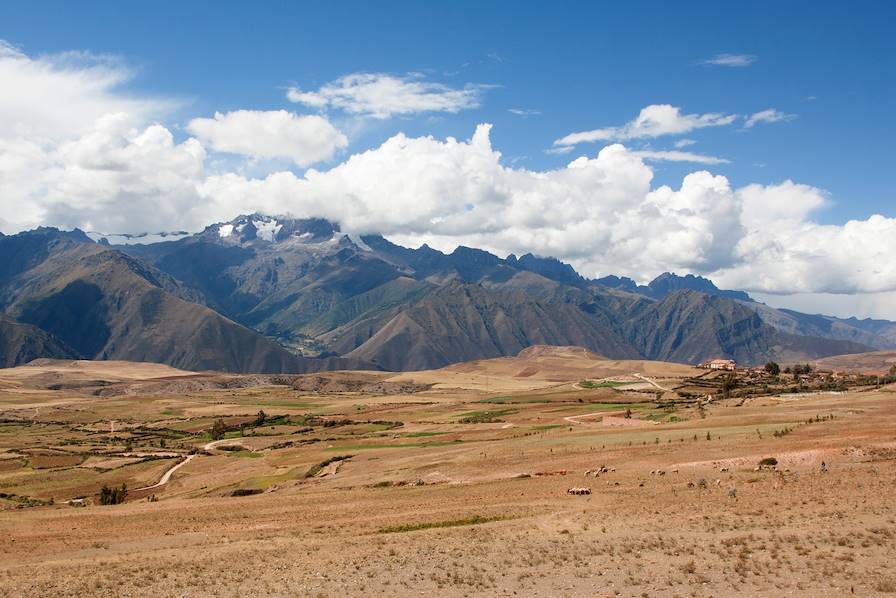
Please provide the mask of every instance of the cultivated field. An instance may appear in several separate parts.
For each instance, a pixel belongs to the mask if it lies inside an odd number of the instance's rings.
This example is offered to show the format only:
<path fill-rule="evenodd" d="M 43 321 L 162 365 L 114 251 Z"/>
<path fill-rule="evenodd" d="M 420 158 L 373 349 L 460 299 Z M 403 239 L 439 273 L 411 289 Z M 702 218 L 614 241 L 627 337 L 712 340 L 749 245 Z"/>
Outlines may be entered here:
<path fill-rule="evenodd" d="M 896 594 L 896 517 L 892 499 L 896 483 L 896 387 L 856 387 L 844 392 L 809 392 L 696 400 L 713 378 L 686 366 L 644 361 L 608 361 L 580 349 L 535 347 L 516 357 L 460 364 L 439 371 L 403 373 L 342 372 L 297 376 L 203 374 L 125 362 L 43 362 L 0 373 L 0 596 L 402 595 L 633 596 L 827 596 Z M 128 489 L 125 504 L 99 505 L 100 488 Z M 590 494 L 568 495 L 569 488 L 589 488 Z M 758 467 L 768 457 L 778 464 Z"/>

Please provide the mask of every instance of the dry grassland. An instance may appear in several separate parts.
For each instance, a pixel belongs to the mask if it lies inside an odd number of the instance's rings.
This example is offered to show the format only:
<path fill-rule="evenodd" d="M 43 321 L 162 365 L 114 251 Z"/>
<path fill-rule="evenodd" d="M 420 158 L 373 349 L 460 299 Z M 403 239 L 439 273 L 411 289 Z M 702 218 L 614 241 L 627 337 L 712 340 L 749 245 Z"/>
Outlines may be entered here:
<path fill-rule="evenodd" d="M 672 363 L 608 361 L 580 350 L 536 348 L 519 357 L 461 364 L 438 371 L 400 374 L 343 372 L 298 377 L 196 374 L 148 364 L 48 362 L 0 373 L 0 596 L 484 595 L 527 596 L 793 596 L 896 595 L 896 517 L 892 500 L 896 475 L 896 388 L 711 402 L 703 410 L 669 392 L 695 371 Z M 99 487 L 125 484 L 129 490 L 125 505 L 99 506 Z M 214 441 L 209 432 L 219 418 L 229 431 Z M 567 495 L 570 487 L 589 487 L 591 495 Z M 756 468 L 768 456 L 777 459 L 777 468 Z M 166 484 L 155 486 L 176 465 Z"/>

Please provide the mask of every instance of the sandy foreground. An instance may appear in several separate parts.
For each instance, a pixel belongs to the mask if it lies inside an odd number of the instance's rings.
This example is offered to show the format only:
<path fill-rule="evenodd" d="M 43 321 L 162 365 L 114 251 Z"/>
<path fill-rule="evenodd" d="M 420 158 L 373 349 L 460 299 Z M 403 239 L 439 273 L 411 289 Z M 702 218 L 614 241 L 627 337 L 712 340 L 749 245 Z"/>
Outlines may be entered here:
<path fill-rule="evenodd" d="M 712 403 L 701 415 L 689 404 L 660 409 L 651 404 L 652 391 L 578 387 L 582 379 L 625 381 L 624 376 L 639 372 L 667 388 L 693 373 L 649 362 L 608 364 L 589 356 L 548 354 L 515 363 L 497 360 L 416 375 L 360 375 L 360 386 L 347 374 L 323 375 L 316 391 L 265 380 L 243 387 L 175 371 L 149 370 L 141 379 L 138 366 L 78 374 L 81 385 L 59 388 L 64 370 L 0 373 L 0 492 L 14 497 L 0 500 L 0 595 L 7 596 L 483 595 L 552 596 L 863 596 L 896 594 L 896 391 L 889 389 Z M 214 444 L 204 433 L 216 417 L 250 421 L 259 409 L 279 419 Z M 63 502 L 83 495 L 93 504 L 100 485 L 122 483 L 133 489 L 124 505 L 73 507 Z M 155 484 L 193 448 L 204 448 L 160 486 L 143 492 L 134 489 Z M 765 457 L 777 458 L 777 468 L 756 470 Z M 97 391 L 115 384 L 129 386 L 110 396 Z M 591 495 L 568 495 L 571 487 L 590 487 Z M 48 505 L 20 507 L 25 496 Z M 151 379 L 152 391 L 134 391 L 134 387 Z M 233 497 L 237 488 L 261 493 Z"/>

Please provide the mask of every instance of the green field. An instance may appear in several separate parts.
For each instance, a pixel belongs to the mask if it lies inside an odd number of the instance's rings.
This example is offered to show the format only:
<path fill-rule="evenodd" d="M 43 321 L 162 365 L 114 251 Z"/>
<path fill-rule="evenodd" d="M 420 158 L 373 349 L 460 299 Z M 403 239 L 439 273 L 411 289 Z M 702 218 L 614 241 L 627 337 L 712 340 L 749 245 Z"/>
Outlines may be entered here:
<path fill-rule="evenodd" d="M 619 381 L 609 380 L 597 382 L 590 380 L 583 380 L 578 383 L 583 388 L 589 389 L 606 388 L 615 388 L 639 383 L 639 381 Z"/>

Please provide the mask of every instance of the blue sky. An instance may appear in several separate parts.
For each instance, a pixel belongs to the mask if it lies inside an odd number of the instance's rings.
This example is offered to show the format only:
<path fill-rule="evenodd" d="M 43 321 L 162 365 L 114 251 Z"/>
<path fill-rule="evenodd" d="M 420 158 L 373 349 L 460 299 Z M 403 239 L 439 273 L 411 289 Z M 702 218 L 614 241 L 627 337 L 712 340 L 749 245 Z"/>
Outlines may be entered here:
<path fill-rule="evenodd" d="M 896 269 L 886 264 L 896 242 L 896 203 L 890 178 L 894 168 L 896 49 L 891 27 L 896 11 L 891 2 L 607 3 L 463 2 L 445 3 L 232 3 L 6 2 L 0 29 L 0 86 L 16 91 L 0 100 L 0 188 L 6 195 L 0 230 L 11 232 L 39 224 L 135 233 L 138 229 L 195 230 L 210 221 L 254 210 L 331 217 L 358 233 L 377 231 L 411 245 L 426 242 L 449 251 L 458 244 L 479 245 L 500 254 L 529 250 L 567 260 L 589 277 L 618 272 L 645 282 L 663 270 L 693 272 L 801 309 L 896 317 Z M 382 84 L 397 89 L 390 97 L 376 91 Z"/>
<path fill-rule="evenodd" d="M 689 112 L 752 113 L 772 107 L 797 117 L 793 121 L 741 132 L 735 127 L 689 133 L 701 152 L 732 160 L 713 169 L 737 184 L 795 179 L 830 191 L 832 204 L 819 218 L 827 223 L 865 217 L 872 212 L 896 216 L 890 173 L 894 168 L 896 121 L 890 112 L 896 89 L 896 54 L 892 31 L 896 8 L 891 2 L 825 3 L 812 2 L 688 3 L 562 3 L 550 9 L 538 2 L 500 3 L 458 2 L 443 6 L 423 2 L 335 3 L 269 2 L 249 12 L 241 2 L 91 3 L 90 8 L 71 2 L 7 3 L 3 11 L 2 37 L 30 52 L 49 53 L 78 49 L 123 56 L 141 69 L 131 87 L 142 92 L 177 96 L 187 102 L 183 116 L 242 108 L 289 108 L 281 89 L 291 84 L 313 87 L 352 72 L 422 72 L 448 84 L 472 82 L 499 86 L 484 93 L 481 107 L 454 115 L 380 123 L 357 141 L 359 146 L 378 144 L 397 129 L 410 134 L 467 137 L 478 122 L 494 122 L 493 143 L 507 156 L 530 168 L 560 165 L 567 157 L 544 155 L 553 140 L 569 132 L 630 121 L 641 107 L 656 103 L 671 103 Z M 711 67 L 697 63 L 722 53 L 755 55 L 756 63 L 744 68 Z M 666 165 L 657 170 L 660 182 L 677 180 L 688 166 Z M 520 117 L 508 112 L 509 107 L 540 111 L 539 115 Z M 656 139 L 650 145 L 657 148 L 672 145 Z"/>

